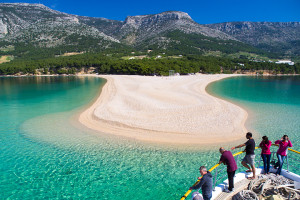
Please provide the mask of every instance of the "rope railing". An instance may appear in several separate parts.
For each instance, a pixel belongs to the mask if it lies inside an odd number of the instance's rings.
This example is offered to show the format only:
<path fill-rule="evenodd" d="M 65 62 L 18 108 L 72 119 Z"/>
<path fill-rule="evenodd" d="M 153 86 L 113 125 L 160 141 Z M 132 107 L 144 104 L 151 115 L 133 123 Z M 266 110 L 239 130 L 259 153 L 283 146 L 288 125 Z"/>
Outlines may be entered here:
<path fill-rule="evenodd" d="M 185 200 L 192 191 L 192 190 L 189 189 L 181 198 L 180 200 Z M 221 164 L 217 164 L 215 165 L 208 170 L 210 172 L 211 172 L 216 169 L 216 175 L 217 177 L 217 169 L 220 165 Z M 239 156 L 241 154 L 245 153 L 245 151 L 241 151 L 239 152 L 238 152 L 234 154 L 233 153 L 233 157 Z M 300 152 L 293 149 L 288 148 L 288 150 L 297 154 L 300 155 Z M 194 186 L 198 184 L 200 180 L 198 180 L 191 186 Z M 272 146 L 280 146 L 276 144 L 272 144 Z M 255 150 L 261 148 L 259 147 L 255 147 Z M 216 179 L 216 177 L 214 178 Z"/>

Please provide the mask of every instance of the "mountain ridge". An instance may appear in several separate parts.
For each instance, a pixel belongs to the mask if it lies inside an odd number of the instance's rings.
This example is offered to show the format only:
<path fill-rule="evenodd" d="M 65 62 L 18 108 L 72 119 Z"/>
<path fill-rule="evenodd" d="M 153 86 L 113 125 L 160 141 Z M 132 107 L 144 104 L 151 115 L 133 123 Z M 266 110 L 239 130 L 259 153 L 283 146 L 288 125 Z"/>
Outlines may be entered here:
<path fill-rule="evenodd" d="M 208 27 L 218 30 L 230 35 L 243 42 L 262 49 L 271 51 L 279 53 L 283 53 L 287 54 L 291 51 L 290 53 L 298 53 L 300 49 L 300 26 L 300 22 L 224 22 L 226 23 L 209 24 Z M 299 43 L 296 46 L 292 43 Z"/>
<path fill-rule="evenodd" d="M 194 21 L 187 13 L 179 11 L 167 11 L 156 14 L 129 16 L 123 21 L 113 20 L 102 18 L 73 15 L 54 10 L 42 4 L 18 3 L 0 3 L 0 44 L 4 45 L 14 45 L 22 43 L 24 48 L 28 45 L 43 48 L 68 47 L 73 50 L 79 51 L 95 49 L 103 50 L 106 49 L 147 49 L 149 48 L 167 50 L 177 50 L 174 52 L 189 52 L 193 54 L 201 54 L 206 51 L 213 51 L 236 52 L 240 51 L 277 53 L 287 56 L 300 55 L 300 22 L 230 22 L 211 24 L 200 24 Z"/>

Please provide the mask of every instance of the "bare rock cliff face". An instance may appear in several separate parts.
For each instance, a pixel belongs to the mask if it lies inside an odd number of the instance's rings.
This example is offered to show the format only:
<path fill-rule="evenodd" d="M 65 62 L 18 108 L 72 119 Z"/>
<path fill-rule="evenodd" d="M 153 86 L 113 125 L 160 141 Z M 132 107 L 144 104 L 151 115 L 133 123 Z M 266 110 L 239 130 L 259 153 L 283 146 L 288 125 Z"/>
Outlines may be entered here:
<path fill-rule="evenodd" d="M 231 22 L 215 24 L 203 25 L 197 23 L 186 13 L 178 11 L 168 11 L 157 14 L 147 15 L 129 16 L 123 21 L 111 20 L 103 18 L 86 17 L 68 14 L 53 10 L 41 4 L 15 3 L 0 3 L 0 42 L 11 43 L 15 43 L 20 42 L 42 47 L 53 47 L 63 45 L 70 45 L 76 47 L 76 45 L 83 44 L 86 46 L 95 44 L 95 48 L 101 47 L 106 48 L 116 45 L 130 46 L 134 48 L 146 48 L 150 47 L 167 49 L 176 46 L 177 49 L 185 44 L 185 51 L 189 48 L 204 50 L 227 48 L 231 49 L 232 44 L 239 48 L 247 44 L 271 52 L 273 51 L 278 53 L 285 52 L 298 55 L 300 51 L 300 22 Z"/>
<path fill-rule="evenodd" d="M 196 33 L 211 37 L 223 39 L 234 39 L 234 38 L 225 34 L 220 31 L 209 28 L 201 25 L 193 21 L 191 17 L 187 13 L 176 11 L 169 11 L 158 14 L 152 15 L 131 16 L 127 17 L 119 31 L 116 35 L 117 39 L 122 39 L 128 42 L 128 38 L 136 38 L 130 43 L 138 43 L 144 41 L 144 40 L 159 34 L 169 31 L 178 30 L 188 34 L 191 33 Z"/>
<path fill-rule="evenodd" d="M 248 43 L 252 45 L 258 45 L 264 43 L 271 44 L 275 42 L 283 42 L 283 43 L 291 41 L 300 39 L 300 22 L 226 22 L 228 23 L 223 23 L 207 25 L 207 27 L 213 28 L 213 29 L 221 31 L 244 42 Z"/>
<path fill-rule="evenodd" d="M 187 20 L 188 21 L 192 21 L 192 19 L 187 13 L 176 11 L 172 11 L 168 12 L 164 12 L 159 14 L 151 15 L 130 16 L 127 17 L 124 23 L 124 25 L 131 26 L 137 29 L 140 28 L 142 28 L 146 26 L 157 25 L 155 24 L 163 23 L 167 21 L 174 21 L 172 20 L 178 21 L 176 20 L 183 22 Z"/>
<path fill-rule="evenodd" d="M 41 4 L 15 3 L 0 3 L 0 39 L 10 42 L 18 40 L 20 42 L 29 42 L 41 46 L 49 47 L 53 46 L 62 45 L 68 43 L 70 37 L 80 39 L 81 36 L 95 38 L 111 42 L 117 43 L 121 42 L 128 45 L 135 46 L 141 44 L 151 37 L 151 41 L 155 41 L 161 43 L 168 40 L 168 38 L 164 38 L 160 35 L 175 30 L 184 32 L 186 34 L 195 33 L 210 37 L 226 40 L 234 40 L 236 39 L 220 31 L 199 24 L 193 21 L 191 17 L 186 13 L 178 11 L 169 11 L 157 14 L 133 16 L 128 16 L 124 22 L 102 18 L 95 18 L 72 15 L 53 10 Z"/>
<path fill-rule="evenodd" d="M 276 53 L 279 55 L 284 55 L 288 56 L 293 55 L 300 55 L 300 22 L 226 22 L 228 23 L 211 24 L 206 26 L 208 27 L 225 33 L 243 42 L 269 52 Z"/>
<path fill-rule="evenodd" d="M 0 38 L 4 37 L 8 32 L 7 27 L 7 25 L 3 23 L 2 19 L 0 19 Z"/>
<path fill-rule="evenodd" d="M 99 44 L 100 46 L 102 41 L 119 42 L 118 40 L 107 35 L 95 28 L 80 22 L 77 16 L 68 14 L 53 10 L 43 5 L 39 4 L 15 3 L 2 3 L 0 6 L 0 36 L 4 41 L 11 42 L 15 41 L 29 43 L 37 45 L 37 46 L 50 47 L 66 44 L 69 37 L 80 38 L 80 36 L 84 36 L 99 39 Z"/>

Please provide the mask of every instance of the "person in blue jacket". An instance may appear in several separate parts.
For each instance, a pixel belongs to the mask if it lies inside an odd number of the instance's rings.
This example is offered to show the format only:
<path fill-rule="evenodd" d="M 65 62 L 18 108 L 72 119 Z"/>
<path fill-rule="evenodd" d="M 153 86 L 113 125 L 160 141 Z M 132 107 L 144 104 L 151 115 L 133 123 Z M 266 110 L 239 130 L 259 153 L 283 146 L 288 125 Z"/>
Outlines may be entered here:
<path fill-rule="evenodd" d="M 201 188 L 203 197 L 204 200 L 210 200 L 212 197 L 213 184 L 212 177 L 211 173 L 207 170 L 205 166 L 201 166 L 199 169 L 200 173 L 202 176 L 202 178 L 200 177 L 197 178 L 200 180 L 195 186 L 191 187 L 190 186 L 190 190 L 197 190 Z"/>

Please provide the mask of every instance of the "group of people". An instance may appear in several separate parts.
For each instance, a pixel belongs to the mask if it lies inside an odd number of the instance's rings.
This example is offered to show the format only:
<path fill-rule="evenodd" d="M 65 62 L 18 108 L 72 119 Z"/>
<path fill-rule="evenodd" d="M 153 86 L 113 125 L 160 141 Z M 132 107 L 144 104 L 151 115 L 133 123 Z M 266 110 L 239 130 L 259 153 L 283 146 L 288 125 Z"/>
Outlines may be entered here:
<path fill-rule="evenodd" d="M 209 200 L 212 198 L 213 182 L 211 173 L 207 170 L 205 166 L 200 166 L 199 170 L 202 177 L 197 177 L 200 181 L 194 186 L 189 188 L 192 190 L 198 190 L 201 188 L 202 192 L 202 196 L 199 192 L 195 192 L 191 195 L 193 200 L 202 200 L 200 199 Z M 247 142 L 237 146 L 231 148 L 231 150 L 245 146 L 245 150 L 246 154 L 241 163 L 242 165 L 248 169 L 246 172 L 252 172 L 253 176 L 247 178 L 251 180 L 256 178 L 255 157 L 255 141 L 252 136 L 251 132 L 246 133 Z M 219 150 L 221 154 L 221 157 L 218 164 L 224 163 L 223 164 L 227 165 L 228 187 L 225 191 L 231 193 L 234 189 L 234 179 L 235 173 L 238 167 L 234 158 L 231 152 L 226 150 L 222 147 Z M 275 170 L 277 168 L 276 174 L 280 175 L 284 160 L 286 158 L 287 152 L 288 147 L 292 147 L 292 144 L 287 135 L 285 135 L 279 140 L 275 141 L 275 144 L 280 145 L 277 153 L 278 162 L 274 166 Z M 272 143 L 267 136 L 263 136 L 260 144 L 261 150 L 261 155 L 264 165 L 264 174 L 268 174 L 270 170 L 270 165 L 271 153 L 270 148 Z"/>

